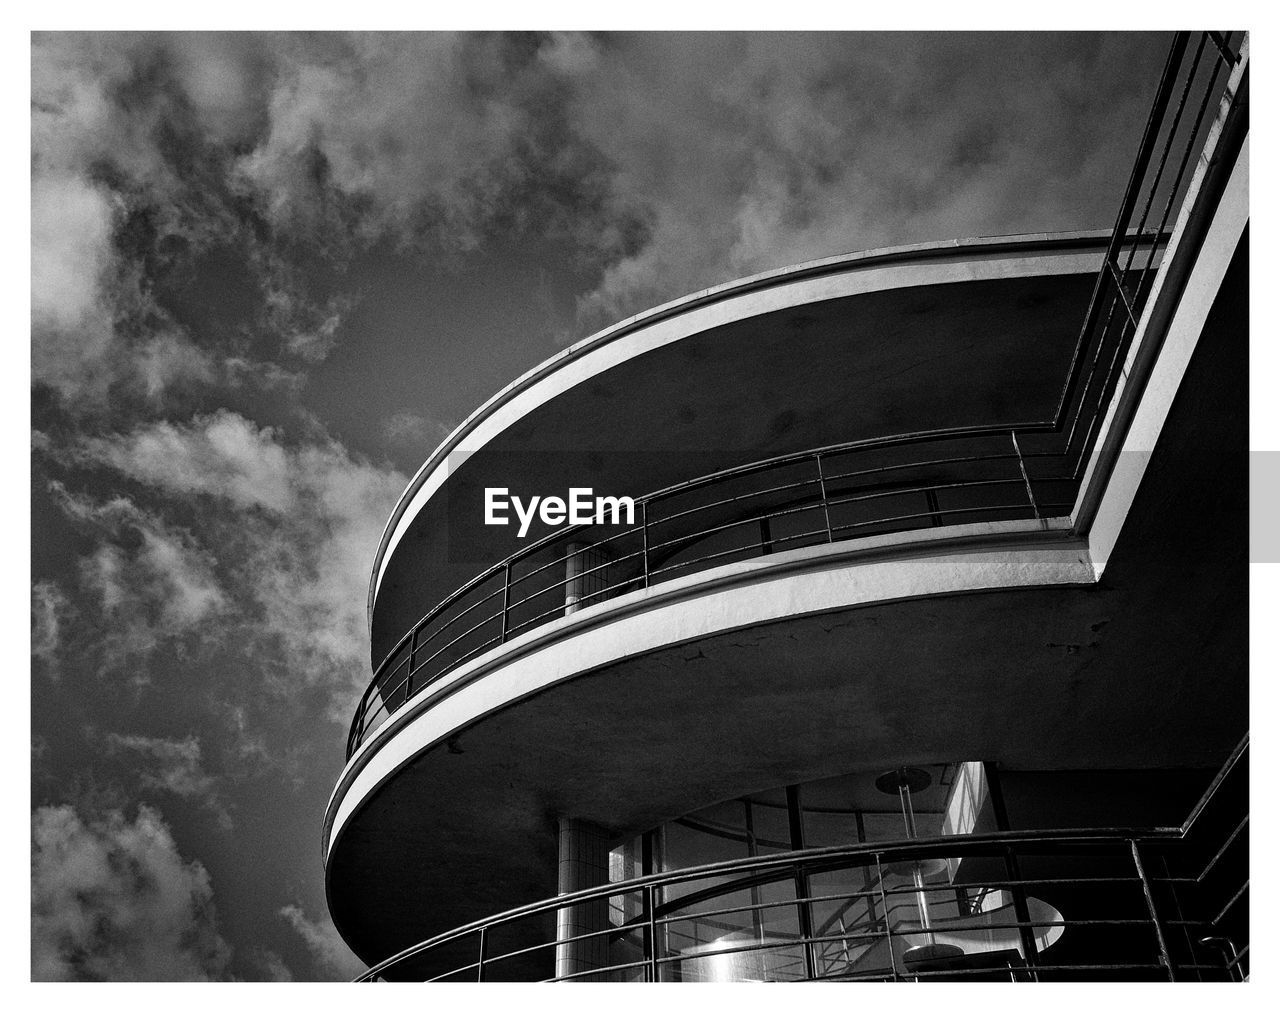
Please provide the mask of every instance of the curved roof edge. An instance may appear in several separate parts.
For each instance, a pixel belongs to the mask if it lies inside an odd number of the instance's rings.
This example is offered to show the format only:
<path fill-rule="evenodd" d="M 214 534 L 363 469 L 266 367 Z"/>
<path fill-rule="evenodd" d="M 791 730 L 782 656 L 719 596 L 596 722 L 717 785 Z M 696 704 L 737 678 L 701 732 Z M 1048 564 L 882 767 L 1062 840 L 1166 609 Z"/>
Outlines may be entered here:
<path fill-rule="evenodd" d="M 1038 250 L 1092 245 L 1111 237 L 1108 229 L 957 239 L 879 248 L 829 257 L 754 274 L 691 293 L 619 321 L 571 345 L 522 374 L 479 406 L 436 447 L 413 477 L 393 509 L 383 529 L 372 567 L 367 600 L 366 621 L 371 625 L 383 562 L 394 532 L 412 500 L 430 475 L 478 424 L 523 391 L 582 356 L 639 329 L 720 300 L 800 279 L 854 268 L 875 267 L 899 261 L 916 261 L 949 257 L 960 253 L 1011 250 Z"/>

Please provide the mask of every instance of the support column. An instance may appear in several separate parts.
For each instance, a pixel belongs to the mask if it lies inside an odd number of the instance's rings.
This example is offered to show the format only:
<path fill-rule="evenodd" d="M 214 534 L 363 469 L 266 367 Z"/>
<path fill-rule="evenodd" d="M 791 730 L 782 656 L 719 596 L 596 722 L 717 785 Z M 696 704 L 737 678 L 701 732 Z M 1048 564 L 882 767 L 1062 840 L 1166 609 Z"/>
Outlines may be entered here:
<path fill-rule="evenodd" d="M 556 977 L 605 967 L 608 963 L 608 938 L 604 935 L 575 940 L 574 936 L 609 929 L 609 898 L 602 898 L 557 910 Z M 599 827 L 585 821 L 562 816 L 558 823 L 558 894 L 562 895 L 609 883 L 609 850 L 607 837 Z M 572 980 L 598 980 L 594 975 L 583 975 Z"/>
<path fill-rule="evenodd" d="M 604 566 L 609 560 L 609 554 L 604 547 L 593 546 L 589 543 L 574 541 L 567 546 L 565 582 L 565 615 L 572 614 L 580 609 L 602 601 L 606 597 L 603 593 L 607 587 L 607 570 Z"/>

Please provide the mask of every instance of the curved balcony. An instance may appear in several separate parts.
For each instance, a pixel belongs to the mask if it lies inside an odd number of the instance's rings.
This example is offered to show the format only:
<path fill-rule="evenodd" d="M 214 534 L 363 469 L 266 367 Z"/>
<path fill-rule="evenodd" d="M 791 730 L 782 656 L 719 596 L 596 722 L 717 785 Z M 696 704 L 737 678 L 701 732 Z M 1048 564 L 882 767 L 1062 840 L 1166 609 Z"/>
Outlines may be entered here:
<path fill-rule="evenodd" d="M 950 529 L 1016 519 L 1042 522 L 1070 515 L 1133 335 L 1135 321 L 1153 281 L 1166 234 L 1133 235 L 1108 254 L 1052 415 L 1018 425 L 977 425 L 863 440 L 803 451 L 726 469 L 637 497 L 635 524 L 562 528 L 492 566 L 439 602 L 404 635 L 379 665 L 357 709 L 348 738 L 348 758 L 395 710 L 456 668 L 540 626 L 639 589 L 781 551 L 875 536 Z"/>
<path fill-rule="evenodd" d="M 1001 832 L 793 851 L 644 876 L 555 897 L 472 923 L 417 944 L 374 966 L 360 979 L 658 981 L 827 980 L 1117 980 L 1243 980 L 1248 974 L 1247 739 L 1239 745 L 1182 825 L 1162 828 Z M 557 922 L 584 930 L 556 935 Z"/>

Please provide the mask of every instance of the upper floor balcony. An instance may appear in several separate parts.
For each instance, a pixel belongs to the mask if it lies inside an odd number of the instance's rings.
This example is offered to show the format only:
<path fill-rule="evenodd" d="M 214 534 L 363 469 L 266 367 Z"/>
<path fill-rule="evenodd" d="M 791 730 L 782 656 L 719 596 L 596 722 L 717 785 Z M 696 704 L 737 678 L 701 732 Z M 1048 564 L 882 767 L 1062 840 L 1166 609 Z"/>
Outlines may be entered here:
<path fill-rule="evenodd" d="M 378 563 L 371 614 L 376 652 L 383 656 L 351 730 L 350 752 L 404 702 L 460 666 L 539 632 L 566 631 L 670 582 L 688 582 L 753 560 L 776 567 L 780 557 L 856 540 L 868 549 L 1005 531 L 1064 532 L 1117 381 L 1141 305 L 1157 273 L 1169 223 L 1156 220 L 1116 242 L 1106 233 L 973 240 L 844 257 L 743 281 L 655 311 L 556 357 L 482 408 L 424 467 L 398 511 Z M 529 534 L 485 524 L 484 489 L 497 487 L 523 499 L 590 485 L 597 493 L 635 498 L 632 522 L 551 528 L 536 518 Z M 1092 291 L 1093 321 L 1080 327 Z"/>

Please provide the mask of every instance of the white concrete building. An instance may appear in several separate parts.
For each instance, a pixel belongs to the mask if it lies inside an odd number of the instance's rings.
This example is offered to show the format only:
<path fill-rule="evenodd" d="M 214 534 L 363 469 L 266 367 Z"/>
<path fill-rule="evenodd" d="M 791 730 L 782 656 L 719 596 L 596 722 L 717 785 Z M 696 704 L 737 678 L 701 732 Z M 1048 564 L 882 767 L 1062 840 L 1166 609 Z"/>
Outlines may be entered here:
<path fill-rule="evenodd" d="M 348 760 L 324 818 L 324 852 L 331 915 L 350 946 L 386 978 L 676 980 L 846 978 L 1223 979 L 1247 974 L 1247 508 L 1248 42 L 1240 33 L 1179 34 L 1113 232 L 955 241 L 832 258 L 709 289 L 621 323 L 551 358 L 482 405 L 421 467 L 389 523 L 373 572 L 369 610 L 377 672 L 352 726 Z M 562 497 L 575 486 L 636 500 L 634 524 L 487 526 L 485 489 Z"/>

